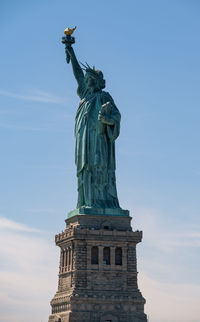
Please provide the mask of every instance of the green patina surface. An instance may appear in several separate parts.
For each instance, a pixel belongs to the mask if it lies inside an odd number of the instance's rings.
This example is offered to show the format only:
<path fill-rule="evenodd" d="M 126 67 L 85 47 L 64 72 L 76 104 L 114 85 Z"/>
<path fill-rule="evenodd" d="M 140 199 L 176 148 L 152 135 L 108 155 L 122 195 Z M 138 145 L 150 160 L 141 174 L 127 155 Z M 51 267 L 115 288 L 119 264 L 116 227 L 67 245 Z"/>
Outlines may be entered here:
<path fill-rule="evenodd" d="M 98 215 L 102 216 L 103 215 L 108 216 L 106 215 L 113 216 L 118 216 L 129 217 L 129 212 L 128 210 L 124 210 L 120 208 L 116 208 L 112 209 L 108 208 L 90 208 L 85 207 L 81 208 L 78 208 L 73 210 L 68 213 L 68 218 L 70 218 L 77 215 L 85 215 L 83 214 L 90 215 Z"/>
<path fill-rule="evenodd" d="M 73 72 L 78 85 L 77 93 L 80 98 L 80 103 L 77 111 L 75 123 L 75 135 L 76 139 L 75 156 L 75 161 L 77 170 L 78 188 L 78 195 L 77 210 L 73 211 L 68 215 L 71 217 L 76 213 L 82 211 L 80 207 L 84 207 L 85 211 L 92 213 L 92 210 L 88 210 L 89 208 L 96 209 L 96 214 L 101 214 L 106 212 L 107 215 L 113 215 L 118 216 L 127 213 L 120 208 L 117 195 L 115 172 L 115 141 L 119 135 L 120 129 L 120 120 L 121 116 L 119 111 L 115 104 L 113 99 L 108 92 L 104 91 L 105 83 L 102 72 L 94 68 L 90 68 L 88 64 L 82 69 L 78 62 L 71 44 L 75 41 L 70 41 L 69 36 L 63 38 L 62 42 L 65 43 L 65 47 L 68 63 L 71 61 Z"/>

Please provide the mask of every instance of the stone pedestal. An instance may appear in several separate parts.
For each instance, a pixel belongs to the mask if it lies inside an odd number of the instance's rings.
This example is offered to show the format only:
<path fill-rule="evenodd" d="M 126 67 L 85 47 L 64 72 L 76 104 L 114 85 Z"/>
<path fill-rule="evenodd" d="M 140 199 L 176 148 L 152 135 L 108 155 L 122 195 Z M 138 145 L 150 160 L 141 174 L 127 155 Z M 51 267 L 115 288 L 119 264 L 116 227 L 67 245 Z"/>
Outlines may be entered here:
<path fill-rule="evenodd" d="M 133 232 L 130 223 L 131 218 L 127 211 L 117 213 L 115 209 L 108 215 L 95 213 L 85 214 L 81 211 L 73 213 L 71 212 L 69 217 L 66 221 L 66 228 L 64 232 L 55 236 L 56 245 L 61 248 L 59 275 L 58 290 L 51 302 L 52 309 L 52 313 L 49 317 L 49 322 L 137 322 L 148 321 L 144 312 L 145 300 L 138 289 L 137 280 L 136 251 L 136 244 L 142 241 L 142 231 Z"/>

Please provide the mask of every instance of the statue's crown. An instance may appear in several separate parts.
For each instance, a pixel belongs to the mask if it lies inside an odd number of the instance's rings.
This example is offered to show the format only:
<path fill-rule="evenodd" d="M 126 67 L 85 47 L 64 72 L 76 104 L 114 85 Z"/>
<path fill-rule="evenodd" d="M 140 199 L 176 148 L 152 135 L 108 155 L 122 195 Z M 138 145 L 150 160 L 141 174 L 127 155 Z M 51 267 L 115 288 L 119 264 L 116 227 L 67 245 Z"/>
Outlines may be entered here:
<path fill-rule="evenodd" d="M 85 68 L 81 68 L 85 71 L 87 72 L 85 73 L 91 73 L 92 75 L 101 79 L 103 79 L 103 74 L 100 70 L 96 70 L 94 65 L 93 68 L 90 67 L 87 62 L 85 64 L 81 63 L 81 65 Z"/>

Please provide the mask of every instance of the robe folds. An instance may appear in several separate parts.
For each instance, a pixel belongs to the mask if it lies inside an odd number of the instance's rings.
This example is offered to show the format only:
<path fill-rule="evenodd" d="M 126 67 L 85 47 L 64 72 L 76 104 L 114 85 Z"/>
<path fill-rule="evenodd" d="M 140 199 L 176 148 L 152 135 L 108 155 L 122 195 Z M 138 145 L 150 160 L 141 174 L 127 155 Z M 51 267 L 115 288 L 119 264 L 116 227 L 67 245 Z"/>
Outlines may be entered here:
<path fill-rule="evenodd" d="M 116 186 L 115 169 L 115 139 L 118 137 L 120 129 L 120 121 L 121 115 L 109 93 L 101 90 L 91 93 L 83 83 L 78 89 L 78 94 L 81 99 L 76 116 L 75 129 L 76 142 L 75 151 L 75 161 L 77 169 L 78 187 L 78 199 L 77 208 L 82 207 L 107 208 L 119 208 Z M 107 125 L 98 120 L 98 116 L 103 104 L 108 102 L 110 103 L 109 111 L 105 112 L 107 117 L 112 121 L 113 125 Z"/>

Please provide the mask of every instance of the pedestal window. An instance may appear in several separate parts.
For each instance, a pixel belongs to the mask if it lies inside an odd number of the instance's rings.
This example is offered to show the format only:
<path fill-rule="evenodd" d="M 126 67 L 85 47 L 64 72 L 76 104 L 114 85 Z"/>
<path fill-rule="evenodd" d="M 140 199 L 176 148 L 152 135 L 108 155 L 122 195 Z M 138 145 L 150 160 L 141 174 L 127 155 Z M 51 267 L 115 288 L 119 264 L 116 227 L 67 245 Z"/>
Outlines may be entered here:
<path fill-rule="evenodd" d="M 97 246 L 93 246 L 91 249 L 91 264 L 95 264 L 97 265 L 99 261 L 99 253 L 98 248 Z"/>
<path fill-rule="evenodd" d="M 106 265 L 110 265 L 110 247 L 104 247 L 103 252 L 103 264 Z"/>
<path fill-rule="evenodd" d="M 115 250 L 115 265 L 122 265 L 122 248 L 121 247 L 117 247 Z"/>

